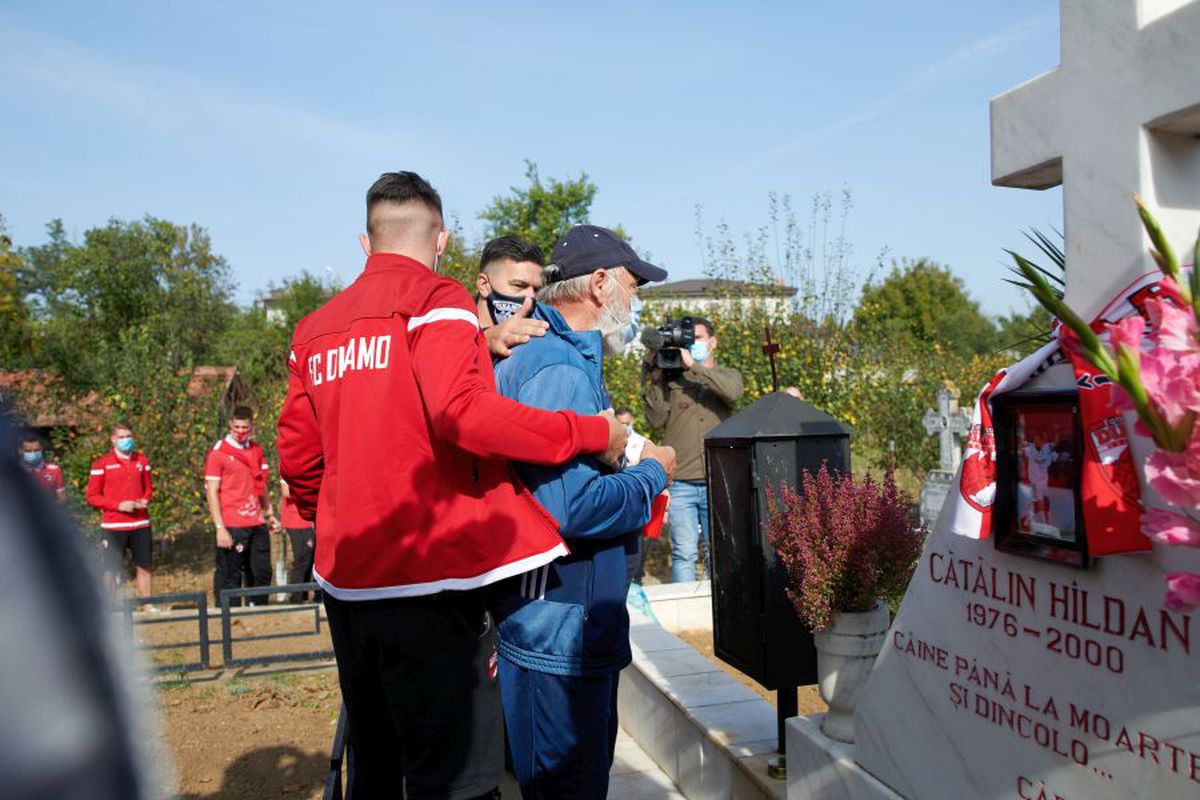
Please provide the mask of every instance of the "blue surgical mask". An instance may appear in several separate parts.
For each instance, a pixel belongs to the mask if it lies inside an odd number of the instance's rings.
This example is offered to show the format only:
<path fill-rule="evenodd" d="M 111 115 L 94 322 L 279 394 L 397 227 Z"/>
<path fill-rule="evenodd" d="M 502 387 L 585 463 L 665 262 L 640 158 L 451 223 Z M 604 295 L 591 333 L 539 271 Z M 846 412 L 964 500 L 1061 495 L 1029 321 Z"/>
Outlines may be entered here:
<path fill-rule="evenodd" d="M 690 346 L 689 351 L 695 362 L 701 363 L 707 360 L 710 354 L 707 341 L 696 341 Z"/>
<path fill-rule="evenodd" d="M 24 463 L 32 467 L 35 467 L 42 463 L 44 456 L 41 450 L 35 451 L 23 451 L 22 455 Z"/>
<path fill-rule="evenodd" d="M 119 437 L 116 442 L 116 447 L 119 452 L 127 454 L 133 451 L 134 447 L 134 439 L 131 435 L 126 437 Z"/>
<path fill-rule="evenodd" d="M 636 339 L 640 329 L 640 316 L 643 306 L 642 302 L 636 294 L 631 298 L 630 307 L 630 320 L 629 325 L 628 344 Z"/>

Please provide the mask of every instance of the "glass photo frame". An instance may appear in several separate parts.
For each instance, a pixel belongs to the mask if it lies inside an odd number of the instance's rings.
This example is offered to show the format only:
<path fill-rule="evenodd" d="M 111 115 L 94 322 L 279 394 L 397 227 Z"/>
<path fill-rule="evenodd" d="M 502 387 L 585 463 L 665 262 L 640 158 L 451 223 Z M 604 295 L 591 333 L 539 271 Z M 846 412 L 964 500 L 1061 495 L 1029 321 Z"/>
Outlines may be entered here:
<path fill-rule="evenodd" d="M 997 452 L 997 491 L 992 520 L 993 539 L 997 550 L 1077 567 L 1086 567 L 1089 563 L 1086 535 L 1083 523 L 1080 484 L 1083 448 L 1077 391 L 1072 389 L 1018 391 L 1002 395 L 993 402 L 993 419 Z"/>

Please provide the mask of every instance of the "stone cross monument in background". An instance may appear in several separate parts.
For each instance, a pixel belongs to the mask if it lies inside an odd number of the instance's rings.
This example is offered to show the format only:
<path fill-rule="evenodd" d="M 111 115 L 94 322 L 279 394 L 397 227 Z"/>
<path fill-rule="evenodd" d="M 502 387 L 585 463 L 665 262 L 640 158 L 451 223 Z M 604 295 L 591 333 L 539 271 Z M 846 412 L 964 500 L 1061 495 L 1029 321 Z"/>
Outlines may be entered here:
<path fill-rule="evenodd" d="M 1192 243 L 1196 237 L 1195 211 L 1200 205 L 1200 151 L 1195 138 L 1200 131 L 1200 5 L 1187 0 L 1061 0 L 1061 66 L 991 100 L 992 182 L 998 186 L 1044 189 L 1062 185 L 1067 274 L 1066 301 L 1088 320 L 1118 291 L 1140 275 L 1156 270 L 1132 200 L 1133 191 L 1143 195 L 1172 243 Z"/>
<path fill-rule="evenodd" d="M 958 437 L 970 430 L 970 415 L 958 407 L 959 392 L 943 386 L 937 393 L 938 410 L 928 409 L 923 417 L 923 426 L 929 435 L 937 435 L 939 439 L 939 470 L 951 472 L 956 470 L 961 462 L 961 448 L 957 441 Z"/>
<path fill-rule="evenodd" d="M 920 498 L 920 515 L 923 522 L 932 527 L 953 483 L 954 475 L 961 462 L 961 446 L 958 438 L 970 430 L 971 416 L 958 405 L 959 392 L 943 386 L 937 393 L 938 410 L 928 409 L 923 418 L 922 424 L 929 435 L 937 435 L 939 439 L 939 468 L 928 473 L 922 486 Z"/>

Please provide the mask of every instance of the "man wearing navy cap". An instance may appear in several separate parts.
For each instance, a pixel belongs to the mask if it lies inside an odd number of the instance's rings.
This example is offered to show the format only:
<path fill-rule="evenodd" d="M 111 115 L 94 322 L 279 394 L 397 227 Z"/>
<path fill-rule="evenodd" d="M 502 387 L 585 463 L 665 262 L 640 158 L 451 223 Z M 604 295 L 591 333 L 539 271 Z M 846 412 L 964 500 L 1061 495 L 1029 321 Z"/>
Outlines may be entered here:
<path fill-rule="evenodd" d="M 586 455 L 561 466 L 516 465 L 519 476 L 543 507 L 553 515 L 571 552 L 542 567 L 499 584 L 492 605 L 497 626 L 501 695 L 516 775 L 524 800 L 547 798 L 605 798 L 617 731 L 616 697 L 619 671 L 631 661 L 625 599 L 630 584 L 625 558 L 638 547 L 641 528 L 650 520 L 652 500 L 668 486 L 675 469 L 674 449 L 646 443 L 638 465 L 619 470 Z M 595 226 L 576 226 L 557 244 L 532 316 L 548 324 L 547 334 L 517 348 L 494 368 L 499 392 L 524 404 L 551 410 L 597 413 L 611 406 L 602 375 L 602 356 L 619 354 L 634 338 L 637 324 L 630 311 L 640 284 L 664 279 L 667 272 L 638 258 L 634 250 L 611 231 Z"/>

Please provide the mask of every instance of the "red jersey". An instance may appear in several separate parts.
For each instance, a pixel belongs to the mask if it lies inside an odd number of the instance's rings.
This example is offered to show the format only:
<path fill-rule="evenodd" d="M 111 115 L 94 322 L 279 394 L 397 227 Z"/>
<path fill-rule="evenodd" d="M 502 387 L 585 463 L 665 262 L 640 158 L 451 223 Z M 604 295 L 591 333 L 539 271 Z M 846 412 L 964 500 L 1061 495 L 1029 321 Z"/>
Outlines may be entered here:
<path fill-rule="evenodd" d="M 250 440 L 244 447 L 226 437 L 217 442 L 207 456 L 205 467 L 205 480 L 219 485 L 218 496 L 222 521 L 227 528 L 252 527 L 264 524 L 261 499 L 266 491 L 266 482 L 269 471 L 261 446 Z"/>
<path fill-rule="evenodd" d="M 41 467 L 33 468 L 27 468 L 31 476 L 37 483 L 56 496 L 66 492 L 62 472 L 58 465 L 42 461 Z"/>
<path fill-rule="evenodd" d="M 126 501 L 151 500 L 153 492 L 150 464 L 146 456 L 138 451 L 125 458 L 115 451 L 110 451 L 91 464 L 86 496 L 87 502 L 102 511 L 101 528 L 113 530 L 125 530 L 142 528 L 150 526 L 148 510 L 140 508 L 126 513 L 119 510 L 120 503 Z"/>
<path fill-rule="evenodd" d="M 609 425 L 600 417 L 581 417 L 570 411 L 548 412 L 523 406 L 496 394 L 490 356 L 470 297 L 460 284 L 405 256 L 375 253 L 356 282 L 298 324 L 289 358 L 289 388 L 278 423 L 280 467 L 302 516 L 316 519 L 317 536 L 314 577 L 336 599 L 359 600 L 420 595 L 479 587 L 535 568 L 566 552 L 555 521 L 518 481 L 507 459 L 544 464 L 560 464 L 583 452 L 605 452 Z"/>
<path fill-rule="evenodd" d="M 280 523 L 286 529 L 307 529 L 313 526 L 313 523 L 301 517 L 299 511 L 290 495 L 282 497 Z"/>

